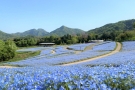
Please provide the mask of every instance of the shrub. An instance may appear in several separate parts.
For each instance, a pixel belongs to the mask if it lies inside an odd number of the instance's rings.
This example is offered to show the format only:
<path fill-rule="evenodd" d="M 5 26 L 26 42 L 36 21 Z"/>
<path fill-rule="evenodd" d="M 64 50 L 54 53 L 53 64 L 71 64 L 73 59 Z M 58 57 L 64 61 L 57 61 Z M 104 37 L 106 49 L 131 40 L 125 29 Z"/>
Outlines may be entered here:
<path fill-rule="evenodd" d="M 16 46 L 14 42 L 9 40 L 4 42 L 5 41 L 0 40 L 0 61 L 5 61 L 11 59 L 15 56 L 16 48 Z"/>

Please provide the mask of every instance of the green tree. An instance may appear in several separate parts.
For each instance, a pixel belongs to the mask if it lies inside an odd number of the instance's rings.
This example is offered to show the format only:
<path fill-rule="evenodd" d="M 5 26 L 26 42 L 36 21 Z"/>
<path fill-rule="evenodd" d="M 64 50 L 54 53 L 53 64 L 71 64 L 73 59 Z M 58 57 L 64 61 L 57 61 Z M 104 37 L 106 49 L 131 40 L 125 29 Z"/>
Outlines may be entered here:
<path fill-rule="evenodd" d="M 76 37 L 72 37 L 71 41 L 73 45 L 74 44 L 78 42 L 78 40 Z"/>
<path fill-rule="evenodd" d="M 1 40 L 0 41 L 0 61 L 4 60 L 2 59 L 3 57 L 3 51 L 5 43 Z"/>
<path fill-rule="evenodd" d="M 18 49 L 17 48 L 16 45 L 13 41 L 9 40 L 8 39 L 5 43 L 5 45 L 9 47 L 14 50 Z"/>
<path fill-rule="evenodd" d="M 135 29 L 135 23 L 134 21 L 133 26 Z"/>
<path fill-rule="evenodd" d="M 91 39 L 91 36 L 89 35 L 88 34 L 87 41 L 88 43 Z"/>
<path fill-rule="evenodd" d="M 107 40 L 108 40 L 110 35 L 108 34 L 110 33 L 103 33 L 101 37 L 102 39 L 106 41 Z"/>
<path fill-rule="evenodd" d="M 114 41 L 116 37 L 115 31 L 110 33 L 111 40 L 113 40 Z"/>
<path fill-rule="evenodd" d="M 15 55 L 16 50 L 17 48 L 14 42 L 9 40 L 5 42 L 1 41 L 0 42 L 0 48 L 1 46 L 0 51 L 0 61 L 3 61 L 8 60 L 14 57 Z"/>

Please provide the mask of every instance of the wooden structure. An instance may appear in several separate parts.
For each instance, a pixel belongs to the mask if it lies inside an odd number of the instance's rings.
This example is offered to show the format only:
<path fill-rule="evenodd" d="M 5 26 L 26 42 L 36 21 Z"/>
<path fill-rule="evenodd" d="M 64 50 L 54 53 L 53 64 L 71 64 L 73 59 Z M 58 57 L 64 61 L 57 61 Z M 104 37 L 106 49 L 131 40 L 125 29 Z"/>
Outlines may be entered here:
<path fill-rule="evenodd" d="M 39 43 L 40 46 L 49 47 L 55 45 L 55 43 Z"/>
<path fill-rule="evenodd" d="M 105 41 L 103 40 L 90 40 L 89 42 L 96 43 L 100 43 Z"/>

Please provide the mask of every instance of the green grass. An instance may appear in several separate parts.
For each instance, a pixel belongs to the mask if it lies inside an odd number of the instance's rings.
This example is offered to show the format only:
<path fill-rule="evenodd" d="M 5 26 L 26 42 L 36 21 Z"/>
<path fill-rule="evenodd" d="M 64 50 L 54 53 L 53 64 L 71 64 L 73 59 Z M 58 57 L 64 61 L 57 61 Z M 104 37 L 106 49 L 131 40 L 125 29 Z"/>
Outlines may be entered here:
<path fill-rule="evenodd" d="M 23 49 L 32 48 L 39 47 L 37 46 L 29 46 L 27 47 L 17 47 L 17 49 Z"/>
<path fill-rule="evenodd" d="M 37 51 L 33 52 L 29 51 L 27 52 L 16 52 L 16 56 L 14 58 L 7 61 L 0 62 L 0 65 L 3 65 L 3 63 L 11 62 L 23 60 L 30 57 L 36 56 L 40 54 L 40 51 Z"/>

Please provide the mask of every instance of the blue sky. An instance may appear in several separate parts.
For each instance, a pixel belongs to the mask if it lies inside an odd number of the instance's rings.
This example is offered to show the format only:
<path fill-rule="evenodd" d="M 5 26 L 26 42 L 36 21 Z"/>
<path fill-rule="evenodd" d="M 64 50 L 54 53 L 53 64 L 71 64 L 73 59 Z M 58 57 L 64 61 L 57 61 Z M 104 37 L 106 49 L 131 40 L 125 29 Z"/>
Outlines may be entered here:
<path fill-rule="evenodd" d="M 1 30 L 7 33 L 23 32 L 24 31 L 35 28 L 35 29 L 42 28 L 49 32 L 50 32 L 63 25 L 73 28 L 78 28 L 87 31 L 104 25 L 108 23 L 113 23 L 117 22 L 121 20 L 134 19 L 135 17 L 135 0 L 0 0 L 0 30 Z"/>

